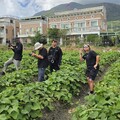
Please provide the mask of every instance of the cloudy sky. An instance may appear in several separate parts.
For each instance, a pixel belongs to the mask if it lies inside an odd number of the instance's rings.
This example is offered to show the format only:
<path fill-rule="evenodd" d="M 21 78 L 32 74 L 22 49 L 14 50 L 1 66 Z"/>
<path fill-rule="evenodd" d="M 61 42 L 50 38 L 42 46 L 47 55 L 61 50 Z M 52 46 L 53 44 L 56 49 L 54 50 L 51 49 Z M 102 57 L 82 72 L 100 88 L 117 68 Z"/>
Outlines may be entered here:
<path fill-rule="evenodd" d="M 0 0 L 0 16 L 10 15 L 18 17 L 26 17 L 34 15 L 34 14 L 43 10 L 48 10 L 55 6 L 58 6 L 56 5 L 72 2 L 76 2 L 82 4 L 96 3 L 101 2 L 108 2 L 120 4 L 120 0 Z"/>

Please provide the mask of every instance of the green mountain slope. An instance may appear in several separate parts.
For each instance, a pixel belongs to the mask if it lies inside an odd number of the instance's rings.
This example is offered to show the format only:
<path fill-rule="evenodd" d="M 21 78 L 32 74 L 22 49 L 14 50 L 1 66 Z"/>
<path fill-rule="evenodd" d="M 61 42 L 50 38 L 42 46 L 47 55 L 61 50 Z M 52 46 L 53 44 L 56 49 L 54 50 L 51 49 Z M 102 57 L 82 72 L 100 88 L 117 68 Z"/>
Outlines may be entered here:
<path fill-rule="evenodd" d="M 59 12 L 71 10 L 76 9 L 74 8 L 81 9 L 86 8 L 99 6 L 104 5 L 106 7 L 107 15 L 107 20 L 110 21 L 116 20 L 120 20 L 120 5 L 119 4 L 117 5 L 118 4 L 108 3 L 103 3 L 93 4 L 89 4 L 83 5 L 78 3 L 72 2 L 71 3 L 63 4 L 57 6 L 52 8 L 52 9 L 46 11 L 42 11 L 35 14 L 34 16 L 44 15 L 45 16 L 49 16 L 54 15 L 55 12 Z"/>

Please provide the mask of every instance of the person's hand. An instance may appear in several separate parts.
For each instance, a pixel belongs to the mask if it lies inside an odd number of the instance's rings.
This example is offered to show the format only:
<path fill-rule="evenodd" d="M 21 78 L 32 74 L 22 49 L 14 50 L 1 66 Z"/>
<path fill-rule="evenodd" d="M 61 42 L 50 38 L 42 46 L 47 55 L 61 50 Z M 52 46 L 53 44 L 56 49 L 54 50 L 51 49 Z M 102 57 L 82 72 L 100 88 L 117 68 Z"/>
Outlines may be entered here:
<path fill-rule="evenodd" d="M 9 47 L 12 49 L 14 49 L 14 47 L 12 46 Z"/>
<path fill-rule="evenodd" d="M 79 53 L 82 57 L 83 51 L 82 47 L 79 52 Z"/>
<path fill-rule="evenodd" d="M 97 69 L 97 64 L 96 65 L 95 63 L 94 68 Z"/>
<path fill-rule="evenodd" d="M 31 57 L 32 55 L 33 57 L 37 54 L 33 53 L 32 53 Z"/>
<path fill-rule="evenodd" d="M 59 70 L 60 68 L 60 64 L 58 64 Z"/>

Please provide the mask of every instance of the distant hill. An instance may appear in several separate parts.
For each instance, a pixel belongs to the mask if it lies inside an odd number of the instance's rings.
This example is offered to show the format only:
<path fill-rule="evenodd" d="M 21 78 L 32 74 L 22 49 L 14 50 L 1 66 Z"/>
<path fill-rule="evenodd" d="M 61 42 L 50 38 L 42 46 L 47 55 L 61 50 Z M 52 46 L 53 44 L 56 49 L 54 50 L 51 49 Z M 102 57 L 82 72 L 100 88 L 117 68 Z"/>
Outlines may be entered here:
<path fill-rule="evenodd" d="M 72 2 L 71 3 L 63 4 L 57 6 L 52 8 L 52 9 L 46 11 L 42 11 L 35 14 L 34 16 L 44 15 L 45 16 L 49 16 L 54 15 L 55 12 L 59 12 L 71 10 L 76 9 L 74 8 L 81 9 L 86 8 L 99 6 L 104 5 L 106 7 L 107 15 L 107 20 L 110 21 L 116 20 L 120 20 L 120 5 L 119 4 L 107 3 L 103 3 L 93 4 L 89 4 L 83 5 L 78 3 Z"/>

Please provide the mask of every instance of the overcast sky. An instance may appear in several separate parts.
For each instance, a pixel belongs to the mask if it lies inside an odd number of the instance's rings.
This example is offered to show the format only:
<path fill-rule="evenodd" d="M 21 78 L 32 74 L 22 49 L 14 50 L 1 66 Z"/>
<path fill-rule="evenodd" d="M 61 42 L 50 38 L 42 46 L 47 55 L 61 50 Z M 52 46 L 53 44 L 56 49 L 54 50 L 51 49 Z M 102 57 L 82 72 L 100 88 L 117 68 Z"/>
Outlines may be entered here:
<path fill-rule="evenodd" d="M 0 0 L 0 16 L 10 15 L 18 17 L 26 17 L 34 15 L 34 14 L 43 10 L 48 10 L 52 8 L 53 7 L 58 6 L 56 5 L 72 2 L 76 2 L 82 4 L 96 3 L 101 2 L 108 2 L 113 3 L 120 4 L 120 0 Z"/>

